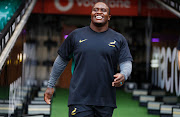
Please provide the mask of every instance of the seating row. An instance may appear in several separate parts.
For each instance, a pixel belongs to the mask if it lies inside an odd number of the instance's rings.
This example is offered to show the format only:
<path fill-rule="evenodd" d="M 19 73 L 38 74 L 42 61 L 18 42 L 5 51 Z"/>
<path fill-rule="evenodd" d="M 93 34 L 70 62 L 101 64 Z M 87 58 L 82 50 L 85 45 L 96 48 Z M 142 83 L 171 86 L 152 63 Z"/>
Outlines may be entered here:
<path fill-rule="evenodd" d="M 41 87 L 33 86 L 33 87 L 26 88 L 28 87 L 23 87 L 19 97 L 16 97 L 14 100 L 10 98 L 8 99 L 0 99 L 0 117 L 19 117 L 33 116 L 38 117 L 50 117 L 51 113 L 51 105 L 46 104 L 46 102 L 44 100 L 44 94 L 46 87 Z"/>
<path fill-rule="evenodd" d="M 132 91 L 132 98 L 139 101 L 139 106 L 143 106 L 148 108 L 147 109 L 148 114 L 151 114 L 160 115 L 160 117 L 180 117 L 180 104 L 178 100 L 179 100 L 177 96 L 169 95 L 168 95 L 166 91 L 162 90 L 152 90 L 140 89 L 136 89 Z"/>
<path fill-rule="evenodd" d="M 149 101 L 148 104 L 147 108 L 148 112 L 148 114 L 152 114 L 159 115 L 162 117 L 180 117 L 180 105 L 178 102 L 176 105 L 172 105 L 164 104 L 164 102 L 157 102 Z"/>
<path fill-rule="evenodd" d="M 51 113 L 51 103 L 49 106 L 44 100 L 44 94 L 47 87 L 40 87 L 36 94 L 32 99 L 28 105 L 28 110 L 26 114 L 30 115 L 39 114 L 43 114 L 44 116 L 45 117 L 50 117 Z M 55 89 L 54 90 L 55 92 Z M 52 102 L 53 104 L 53 101 Z"/>

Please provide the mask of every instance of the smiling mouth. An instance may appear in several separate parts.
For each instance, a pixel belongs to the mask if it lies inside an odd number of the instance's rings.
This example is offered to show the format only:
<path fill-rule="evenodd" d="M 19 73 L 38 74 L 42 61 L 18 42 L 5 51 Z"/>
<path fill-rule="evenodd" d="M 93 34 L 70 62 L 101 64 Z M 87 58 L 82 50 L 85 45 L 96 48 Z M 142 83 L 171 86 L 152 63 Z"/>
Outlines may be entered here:
<path fill-rule="evenodd" d="M 100 16 L 96 16 L 95 15 L 96 19 L 100 20 L 104 17 Z"/>

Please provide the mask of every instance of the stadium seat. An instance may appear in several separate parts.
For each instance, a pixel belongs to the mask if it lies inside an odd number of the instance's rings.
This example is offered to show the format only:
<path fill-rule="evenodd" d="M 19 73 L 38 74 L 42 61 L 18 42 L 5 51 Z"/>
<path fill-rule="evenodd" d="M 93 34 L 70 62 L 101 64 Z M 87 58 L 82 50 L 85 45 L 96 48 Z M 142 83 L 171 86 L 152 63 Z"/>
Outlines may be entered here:
<path fill-rule="evenodd" d="M 163 90 L 152 90 L 150 93 L 150 95 L 157 96 L 165 96 L 166 92 Z"/>
<path fill-rule="evenodd" d="M 39 101 L 41 100 L 33 100 L 29 103 L 34 104 L 41 105 L 42 104 L 46 104 L 44 105 L 48 104 L 43 100 Z"/>
<path fill-rule="evenodd" d="M 49 60 L 53 60 L 54 61 L 56 59 L 57 55 L 56 53 L 53 53 L 59 49 L 56 47 L 51 47 L 51 49 L 49 51 L 49 57 L 50 55 Z"/>
<path fill-rule="evenodd" d="M 139 98 L 139 105 L 142 106 L 147 106 L 147 102 L 150 101 L 155 101 L 155 96 L 145 95 L 141 95 Z"/>
<path fill-rule="evenodd" d="M 173 107 L 172 112 L 172 117 L 180 117 L 180 108 Z"/>
<path fill-rule="evenodd" d="M 130 93 L 132 93 L 134 89 L 137 89 L 137 83 L 133 82 L 127 82 L 124 84 L 124 88 L 125 92 Z"/>
<path fill-rule="evenodd" d="M 24 104 L 22 100 L 19 99 L 21 98 L 16 97 L 15 101 L 14 99 L 12 103 L 12 100 L 8 100 L 0 101 L 3 103 L 0 103 L 0 114 L 3 113 L 4 114 L 8 114 L 9 112 L 13 114 L 11 115 L 16 115 L 17 116 L 22 114 L 24 108 Z"/>
<path fill-rule="evenodd" d="M 45 91 L 38 91 L 38 97 L 44 97 L 44 95 Z"/>
<path fill-rule="evenodd" d="M 8 104 L 2 103 L 0 105 L 0 113 L 2 114 L 6 114 L 11 113 L 11 115 L 14 115 L 14 111 L 15 111 L 13 107 Z"/>
<path fill-rule="evenodd" d="M 45 115 L 50 117 L 51 111 L 51 107 L 50 106 L 52 105 L 35 105 L 29 104 L 28 107 L 28 114 L 45 114 Z"/>
<path fill-rule="evenodd" d="M 42 85 L 42 86 L 47 88 L 48 82 L 48 80 L 43 80 Z M 50 69 L 50 71 L 51 71 L 51 70 Z"/>
<path fill-rule="evenodd" d="M 38 60 L 41 61 L 39 60 L 43 61 L 47 60 L 48 56 L 48 52 L 47 47 L 42 46 L 38 46 L 40 47 L 37 47 L 37 53 L 42 53 L 37 55 L 37 60 Z"/>
<path fill-rule="evenodd" d="M 173 105 L 171 104 L 177 105 L 178 99 L 178 97 L 176 96 L 164 96 L 163 98 L 163 102 L 166 104 L 170 104 Z"/>
<path fill-rule="evenodd" d="M 37 101 L 44 101 L 44 97 L 35 97 L 34 100 Z"/>
<path fill-rule="evenodd" d="M 149 101 L 147 104 L 148 114 L 152 114 L 159 115 L 160 113 L 160 104 L 164 104 L 164 102 L 159 102 Z"/>
<path fill-rule="evenodd" d="M 25 114 L 27 115 L 23 115 L 20 117 L 44 117 L 44 114 Z"/>
<path fill-rule="evenodd" d="M 149 83 L 141 83 L 141 89 L 148 90 L 151 88 L 151 84 Z"/>
<path fill-rule="evenodd" d="M 4 100 L 2 99 L 0 99 L 0 103 L 4 103 Z"/>
<path fill-rule="evenodd" d="M 40 91 L 44 91 L 45 92 L 47 88 L 48 87 L 40 87 Z"/>
<path fill-rule="evenodd" d="M 8 114 L 1 114 L 0 112 L 0 117 L 8 117 Z"/>
<path fill-rule="evenodd" d="M 47 87 L 40 87 L 40 91 L 39 89 L 37 97 L 44 97 L 44 93 L 45 93 Z M 54 94 L 55 96 L 55 91 L 56 89 L 54 87 Z"/>
<path fill-rule="evenodd" d="M 172 109 L 173 107 L 177 107 L 177 108 L 180 106 L 176 105 L 169 105 L 161 104 L 160 107 L 160 117 L 172 117 Z"/>
<path fill-rule="evenodd" d="M 37 78 L 42 79 L 46 79 L 48 77 L 49 73 L 46 66 L 40 65 L 36 67 L 38 68 L 37 69 L 38 75 L 37 73 Z"/>
<path fill-rule="evenodd" d="M 132 95 L 133 99 L 138 100 L 139 100 L 139 96 L 142 95 L 148 95 L 148 91 L 147 90 L 139 89 L 135 89 L 134 91 L 133 89 Z"/>

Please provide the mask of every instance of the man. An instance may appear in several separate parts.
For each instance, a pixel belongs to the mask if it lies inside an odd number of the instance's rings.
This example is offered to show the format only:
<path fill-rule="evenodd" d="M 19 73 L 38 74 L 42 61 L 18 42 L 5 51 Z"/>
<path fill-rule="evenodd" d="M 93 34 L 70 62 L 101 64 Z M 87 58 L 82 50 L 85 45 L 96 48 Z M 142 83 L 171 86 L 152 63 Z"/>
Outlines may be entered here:
<path fill-rule="evenodd" d="M 116 87 L 121 87 L 130 74 L 132 69 L 132 57 L 130 53 L 126 39 L 119 33 L 116 32 L 109 28 L 108 27 L 109 21 L 111 17 L 109 7 L 105 3 L 101 2 L 97 2 L 92 8 L 91 17 L 91 21 L 90 26 L 88 26 L 74 30 L 66 39 L 61 46 L 58 51 L 59 56 L 56 59 L 54 63 L 47 89 L 44 95 L 44 99 L 49 105 L 52 96 L 54 92 L 53 87 L 57 79 L 60 75 L 66 66 L 69 60 L 71 59 L 70 56 L 73 56 L 73 61 L 75 61 L 74 71 L 71 80 L 69 91 L 69 97 L 68 101 L 69 111 L 69 117 L 112 117 L 113 111 L 116 106 Z M 120 64 L 120 73 L 116 73 L 117 64 Z"/>
<path fill-rule="evenodd" d="M 177 47 L 178 59 L 178 65 L 180 71 L 180 39 L 179 39 Z"/>

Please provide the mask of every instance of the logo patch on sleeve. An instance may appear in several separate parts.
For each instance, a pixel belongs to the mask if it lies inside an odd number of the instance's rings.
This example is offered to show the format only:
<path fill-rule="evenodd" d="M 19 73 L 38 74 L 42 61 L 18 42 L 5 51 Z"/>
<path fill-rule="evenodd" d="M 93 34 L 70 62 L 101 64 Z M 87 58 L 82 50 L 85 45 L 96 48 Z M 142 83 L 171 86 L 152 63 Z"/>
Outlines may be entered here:
<path fill-rule="evenodd" d="M 115 46 L 116 41 L 112 41 L 114 42 L 110 42 L 108 45 L 112 47 L 116 47 Z"/>

